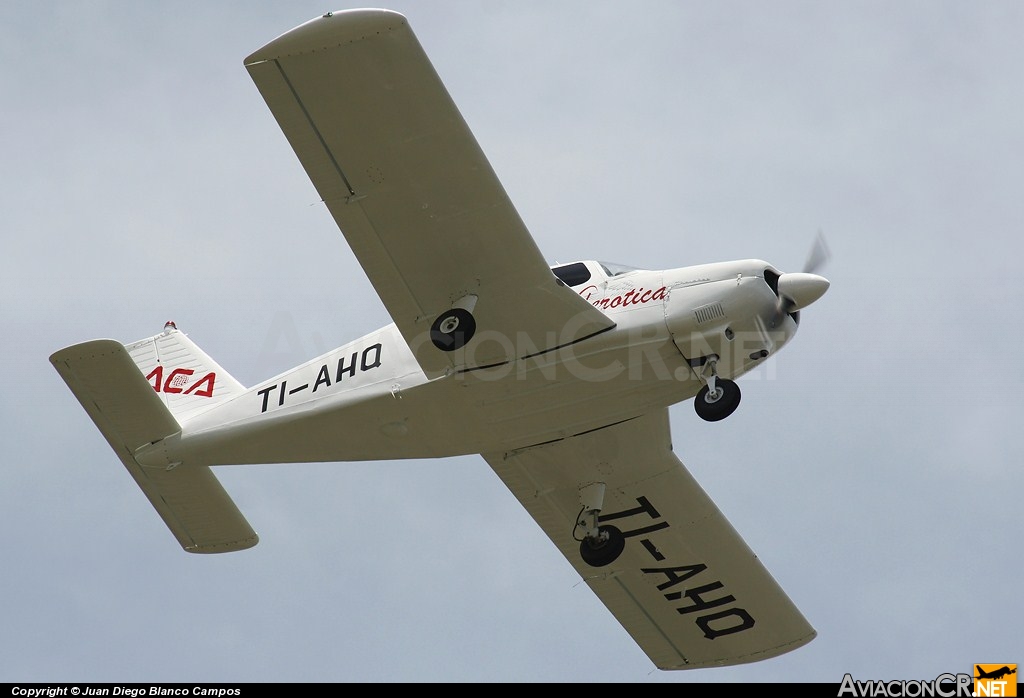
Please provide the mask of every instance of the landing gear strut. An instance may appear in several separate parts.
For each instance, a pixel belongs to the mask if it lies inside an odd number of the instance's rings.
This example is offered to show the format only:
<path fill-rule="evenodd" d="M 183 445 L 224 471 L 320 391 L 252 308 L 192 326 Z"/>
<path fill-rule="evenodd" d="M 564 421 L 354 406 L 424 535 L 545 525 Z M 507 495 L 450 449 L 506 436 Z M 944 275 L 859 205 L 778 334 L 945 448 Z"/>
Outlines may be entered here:
<path fill-rule="evenodd" d="M 600 526 L 598 523 L 599 513 L 602 507 L 605 488 L 604 483 L 592 483 L 580 489 L 582 508 L 576 523 L 576 529 L 583 529 L 583 537 L 580 543 L 580 554 L 585 563 L 593 567 L 602 567 L 614 562 L 623 552 L 625 544 L 625 537 L 618 528 L 608 525 Z"/>
<path fill-rule="evenodd" d="M 705 384 L 698 393 L 694 400 L 695 410 L 699 417 L 707 421 L 719 421 L 731 415 L 739 405 L 741 397 L 739 386 L 732 380 L 717 377 L 717 356 L 712 356 L 705 365 L 704 372 L 711 372 L 706 376 L 700 376 L 705 380 Z"/>

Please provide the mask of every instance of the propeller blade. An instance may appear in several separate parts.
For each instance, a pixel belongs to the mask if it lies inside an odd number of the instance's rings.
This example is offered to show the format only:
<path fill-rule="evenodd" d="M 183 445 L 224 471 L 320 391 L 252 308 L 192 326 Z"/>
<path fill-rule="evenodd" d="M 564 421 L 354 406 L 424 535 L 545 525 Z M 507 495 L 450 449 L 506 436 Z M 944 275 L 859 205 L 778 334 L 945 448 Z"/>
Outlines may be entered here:
<path fill-rule="evenodd" d="M 813 273 L 825 265 L 831 256 L 830 252 L 824 237 L 820 229 L 803 268 L 804 273 Z"/>

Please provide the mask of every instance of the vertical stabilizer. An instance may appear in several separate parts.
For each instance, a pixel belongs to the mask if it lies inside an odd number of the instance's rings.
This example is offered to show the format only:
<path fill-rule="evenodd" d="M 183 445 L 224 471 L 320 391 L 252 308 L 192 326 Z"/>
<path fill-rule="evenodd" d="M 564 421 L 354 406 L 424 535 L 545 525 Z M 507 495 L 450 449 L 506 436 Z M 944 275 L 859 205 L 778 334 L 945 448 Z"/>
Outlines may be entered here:
<path fill-rule="evenodd" d="M 181 424 L 221 403 L 244 392 L 244 386 L 234 378 L 201 349 L 184 333 L 178 330 L 173 322 L 167 322 L 163 332 L 155 336 L 124 345 L 130 356 L 176 420 Z"/>

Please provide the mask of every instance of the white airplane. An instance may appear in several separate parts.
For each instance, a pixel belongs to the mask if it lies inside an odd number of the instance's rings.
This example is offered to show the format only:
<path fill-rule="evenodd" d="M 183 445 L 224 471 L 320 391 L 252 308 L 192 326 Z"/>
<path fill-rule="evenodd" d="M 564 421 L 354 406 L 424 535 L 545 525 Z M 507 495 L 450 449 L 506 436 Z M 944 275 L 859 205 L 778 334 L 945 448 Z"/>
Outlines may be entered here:
<path fill-rule="evenodd" d="M 783 272 L 764 261 L 750 259 L 663 270 L 636 269 L 588 260 L 552 267 L 545 261 L 403 15 L 383 9 L 331 12 L 284 33 L 245 59 L 245 66 L 394 321 L 390 325 L 250 388 L 242 385 L 170 322 L 155 336 L 127 344 L 103 338 L 60 349 L 49 358 L 185 551 L 196 553 L 239 551 L 255 545 L 259 538 L 216 479 L 211 465 L 433 458 L 479 453 L 644 652 L 661 669 L 691 669 L 753 662 L 786 653 L 812 641 L 816 632 L 673 452 L 667 408 L 691 398 L 700 417 L 714 422 L 730 415 L 741 400 L 736 378 L 759 366 L 794 337 L 802 310 L 826 293 L 829 281 L 811 272 Z"/>

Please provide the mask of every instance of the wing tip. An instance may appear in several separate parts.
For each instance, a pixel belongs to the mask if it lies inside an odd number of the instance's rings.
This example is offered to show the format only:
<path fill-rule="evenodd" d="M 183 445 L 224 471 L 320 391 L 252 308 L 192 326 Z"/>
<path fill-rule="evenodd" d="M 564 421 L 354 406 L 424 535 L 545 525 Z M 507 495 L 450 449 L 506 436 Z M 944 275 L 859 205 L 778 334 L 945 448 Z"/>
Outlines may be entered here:
<path fill-rule="evenodd" d="M 674 671 L 698 669 L 710 669 L 754 663 L 772 659 L 796 650 L 808 644 L 817 637 L 817 631 L 811 628 L 808 633 L 793 640 L 752 652 L 695 662 L 655 663 L 658 669 L 664 671 Z"/>
<path fill-rule="evenodd" d="M 249 549 L 257 545 L 259 541 L 259 536 L 254 533 L 251 536 L 232 541 L 213 543 L 198 544 L 194 542 L 190 544 L 182 546 L 185 551 L 194 554 L 215 554 L 233 552 Z"/>
<path fill-rule="evenodd" d="M 366 38 L 408 23 L 406 17 L 398 12 L 385 9 L 351 9 L 326 13 L 308 21 L 280 35 L 245 58 L 243 63 L 247 66 L 288 56 L 312 52 Z"/>
<path fill-rule="evenodd" d="M 124 350 L 124 345 L 116 340 L 112 339 L 96 339 L 79 343 L 62 348 L 54 352 L 48 357 L 51 364 L 56 365 L 66 362 L 67 360 L 87 356 Z"/>

